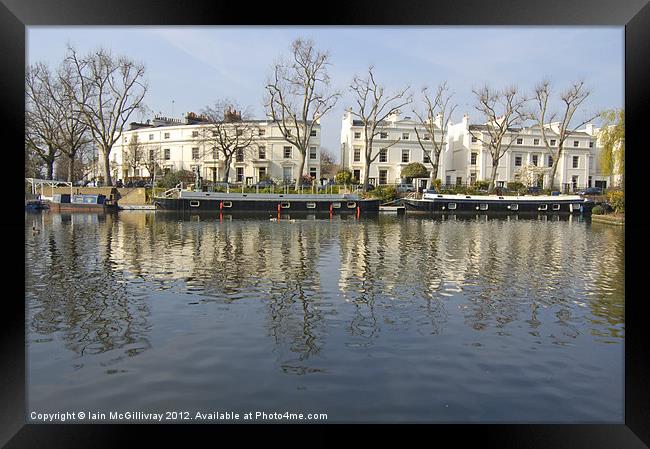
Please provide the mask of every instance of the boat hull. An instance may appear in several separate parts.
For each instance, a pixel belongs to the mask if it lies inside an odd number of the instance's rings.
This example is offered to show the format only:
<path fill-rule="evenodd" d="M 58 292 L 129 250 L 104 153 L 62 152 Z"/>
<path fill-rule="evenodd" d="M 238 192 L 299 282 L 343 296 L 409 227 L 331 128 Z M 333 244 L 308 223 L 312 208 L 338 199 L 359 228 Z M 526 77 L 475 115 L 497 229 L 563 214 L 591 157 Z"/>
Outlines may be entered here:
<path fill-rule="evenodd" d="M 461 198 L 415 199 L 403 199 L 407 212 L 416 213 L 439 213 L 508 214 L 577 214 L 590 215 L 594 203 L 588 202 L 580 202 L 573 200 L 558 199 L 551 201 L 536 201 L 532 200 L 520 201 L 506 197 L 502 200 L 482 200 L 478 198 L 467 199 Z"/>

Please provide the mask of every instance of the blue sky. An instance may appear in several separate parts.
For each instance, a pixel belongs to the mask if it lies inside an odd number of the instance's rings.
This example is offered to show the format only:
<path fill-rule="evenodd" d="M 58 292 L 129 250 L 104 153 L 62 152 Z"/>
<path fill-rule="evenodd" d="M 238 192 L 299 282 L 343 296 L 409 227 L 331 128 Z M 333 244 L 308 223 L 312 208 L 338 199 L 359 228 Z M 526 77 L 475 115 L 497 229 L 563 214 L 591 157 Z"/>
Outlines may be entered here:
<path fill-rule="evenodd" d="M 453 121 L 459 121 L 464 113 L 469 113 L 471 122 L 480 122 L 471 89 L 486 82 L 495 87 L 514 84 L 529 92 L 543 76 L 551 79 L 557 91 L 564 89 L 573 79 L 584 79 L 593 92 L 585 105 L 587 112 L 624 107 L 624 27 L 257 27 L 28 27 L 27 32 L 27 59 L 29 63 L 40 61 L 55 65 L 62 59 L 68 42 L 83 53 L 101 46 L 144 63 L 149 86 L 146 102 L 153 113 L 172 115 L 179 117 L 188 110 L 197 112 L 221 98 L 233 98 L 259 118 L 264 118 L 263 100 L 265 81 L 273 62 L 282 54 L 287 54 L 290 42 L 298 36 L 313 39 L 318 48 L 330 52 L 332 86 L 344 94 L 337 106 L 322 122 L 322 145 L 338 157 L 341 121 L 344 108 L 353 104 L 348 89 L 354 74 L 363 75 L 371 63 L 375 66 L 376 79 L 390 91 L 410 85 L 418 106 L 418 93 L 424 85 L 432 89 L 445 80 L 455 93 L 454 100 L 458 105 Z"/>

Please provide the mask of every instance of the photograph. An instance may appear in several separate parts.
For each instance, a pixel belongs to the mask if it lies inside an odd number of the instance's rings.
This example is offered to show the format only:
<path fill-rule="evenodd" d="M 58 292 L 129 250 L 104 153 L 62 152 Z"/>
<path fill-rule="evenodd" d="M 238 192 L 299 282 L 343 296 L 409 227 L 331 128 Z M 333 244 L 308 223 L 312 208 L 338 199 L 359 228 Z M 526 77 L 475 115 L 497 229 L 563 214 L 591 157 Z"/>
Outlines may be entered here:
<path fill-rule="evenodd" d="M 623 423 L 624 297 L 624 32 L 619 27 L 46 27 L 28 27 L 25 96 L 26 391 L 29 422 L 366 422 Z"/>
<path fill-rule="evenodd" d="M 250 424 L 289 430 L 306 425 L 415 424 L 465 443 L 476 436 L 487 447 L 647 447 L 647 345 L 643 345 L 642 298 L 630 281 L 644 276 L 630 259 L 642 255 L 638 204 L 643 163 L 638 122 L 647 108 L 647 0 L 609 10 L 604 5 L 566 7 L 566 18 L 556 17 L 557 5 L 499 13 L 478 6 L 470 12 L 447 5 L 413 7 L 395 21 L 374 10 L 362 21 L 357 10 L 313 20 L 250 19 L 239 25 L 231 7 L 198 5 L 190 12 L 175 4 L 157 12 L 134 2 L 128 18 L 99 4 L 83 9 L 74 0 L 56 7 L 6 0 L 0 20 L 6 54 L 2 77 L 8 148 L 24 145 L 22 176 L 24 199 L 24 212 L 7 215 L 6 230 L 23 235 L 14 242 L 24 256 L 6 276 L 25 278 L 7 311 L 11 321 L 5 329 L 0 447 L 121 447 L 133 443 L 131 431 L 187 433 L 217 425 L 240 431 Z M 626 165 L 626 145 L 632 145 L 632 162 Z M 625 193 L 633 196 L 626 220 Z"/>

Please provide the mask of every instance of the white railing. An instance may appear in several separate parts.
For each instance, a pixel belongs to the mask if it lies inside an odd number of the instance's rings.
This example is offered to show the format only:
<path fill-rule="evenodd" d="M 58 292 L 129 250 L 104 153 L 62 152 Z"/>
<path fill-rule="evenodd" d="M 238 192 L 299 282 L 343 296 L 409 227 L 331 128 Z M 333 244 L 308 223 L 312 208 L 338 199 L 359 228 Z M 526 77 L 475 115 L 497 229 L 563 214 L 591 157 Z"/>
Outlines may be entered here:
<path fill-rule="evenodd" d="M 170 198 L 174 196 L 178 196 L 178 194 L 182 189 L 182 182 L 180 182 L 174 187 L 169 189 L 162 193 L 165 198 Z"/>

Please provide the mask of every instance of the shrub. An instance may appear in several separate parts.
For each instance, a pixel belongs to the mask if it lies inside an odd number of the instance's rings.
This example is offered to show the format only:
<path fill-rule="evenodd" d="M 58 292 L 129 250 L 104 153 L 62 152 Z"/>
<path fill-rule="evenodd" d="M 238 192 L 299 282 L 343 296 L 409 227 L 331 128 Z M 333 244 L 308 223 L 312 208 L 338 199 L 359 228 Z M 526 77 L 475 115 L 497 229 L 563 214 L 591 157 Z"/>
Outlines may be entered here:
<path fill-rule="evenodd" d="M 487 190 L 489 186 L 489 181 L 485 181 L 481 180 L 482 181 L 476 181 L 475 185 L 474 185 L 477 190 Z"/>
<path fill-rule="evenodd" d="M 343 169 L 338 172 L 335 176 L 335 180 L 337 184 L 350 184 L 352 180 L 353 176 L 351 170 L 347 169 Z"/>
<path fill-rule="evenodd" d="M 522 183 L 518 181 L 513 181 L 515 182 L 508 182 L 507 185 L 508 190 L 515 191 L 519 191 L 523 189 L 525 190 L 526 188 L 526 186 Z"/>
<path fill-rule="evenodd" d="M 436 178 L 437 179 L 434 179 L 431 187 L 435 190 L 439 192 L 440 192 L 442 184 L 442 182 L 441 180 Z"/>
<path fill-rule="evenodd" d="M 410 163 L 403 168 L 400 175 L 401 178 L 411 179 L 414 178 L 425 178 L 429 175 L 427 170 L 425 166 L 421 163 L 417 162 L 412 162 L 414 163 Z"/>
<path fill-rule="evenodd" d="M 602 206 L 598 205 L 592 209 L 592 214 L 595 215 L 603 215 L 605 212 L 604 208 Z"/>
<path fill-rule="evenodd" d="M 161 178 L 157 180 L 157 187 L 168 189 L 175 187 L 179 182 L 188 183 L 194 182 L 195 178 L 194 174 L 192 172 L 185 170 L 181 170 L 179 171 L 171 171 L 166 174 Z"/>
<path fill-rule="evenodd" d="M 368 192 L 368 195 L 373 198 L 378 198 L 382 202 L 387 202 L 392 201 L 396 199 L 398 195 L 395 186 L 389 185 L 381 185 L 372 190 Z"/>
<path fill-rule="evenodd" d="M 608 203 L 612 206 L 615 212 L 619 213 L 625 211 L 624 202 L 624 192 L 621 190 L 614 190 L 613 191 L 609 191 L 606 195 Z"/>

